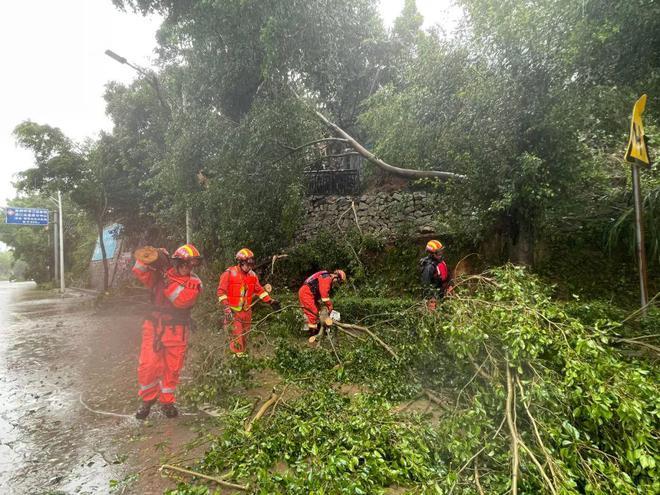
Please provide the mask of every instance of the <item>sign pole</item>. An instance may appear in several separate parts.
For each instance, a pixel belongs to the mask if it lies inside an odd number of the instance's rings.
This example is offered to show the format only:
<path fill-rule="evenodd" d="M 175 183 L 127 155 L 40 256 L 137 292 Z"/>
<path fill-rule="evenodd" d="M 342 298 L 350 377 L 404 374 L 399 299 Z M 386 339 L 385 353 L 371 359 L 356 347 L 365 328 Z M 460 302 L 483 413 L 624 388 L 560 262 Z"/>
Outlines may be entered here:
<path fill-rule="evenodd" d="M 636 249 L 639 272 L 640 284 L 640 296 L 642 313 L 645 317 L 647 313 L 648 297 L 647 272 L 644 235 L 643 214 L 643 210 L 639 172 L 639 167 L 637 163 L 631 164 L 635 213 Z"/>
<path fill-rule="evenodd" d="M 53 237 L 54 257 L 53 261 L 54 265 L 54 283 L 57 283 L 58 277 L 59 277 L 58 272 L 58 268 L 59 263 L 58 256 L 58 227 L 59 223 L 57 220 L 57 215 L 55 212 L 53 215 Z"/>
<path fill-rule="evenodd" d="M 63 221 L 62 206 L 61 193 L 58 189 L 58 199 L 59 221 L 59 253 L 60 269 L 59 273 L 60 277 L 60 293 L 64 294 L 65 290 L 64 265 L 63 244 Z"/>
<path fill-rule="evenodd" d="M 648 295 L 647 274 L 643 221 L 643 207 L 640 182 L 639 170 L 642 166 L 651 167 L 651 160 L 649 155 L 642 117 L 648 96 L 644 94 L 634 103 L 630 128 L 630 136 L 626 152 L 624 157 L 626 161 L 631 162 L 635 215 L 636 250 L 639 273 L 641 309 L 642 315 L 647 316 Z"/>

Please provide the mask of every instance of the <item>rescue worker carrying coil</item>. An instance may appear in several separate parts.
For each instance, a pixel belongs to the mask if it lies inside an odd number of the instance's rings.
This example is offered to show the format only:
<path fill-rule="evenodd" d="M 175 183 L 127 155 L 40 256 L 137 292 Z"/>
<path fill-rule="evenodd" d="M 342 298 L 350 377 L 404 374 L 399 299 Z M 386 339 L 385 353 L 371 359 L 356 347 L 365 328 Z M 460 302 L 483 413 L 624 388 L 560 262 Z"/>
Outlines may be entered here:
<path fill-rule="evenodd" d="M 143 401 L 135 416 L 139 419 L 145 419 L 149 414 L 152 406 L 156 401 L 160 402 L 164 414 L 169 418 L 177 417 L 178 412 L 175 406 L 175 392 L 183 365 L 191 326 L 190 312 L 202 289 L 202 281 L 192 272 L 193 268 L 201 264 L 202 258 L 197 249 L 191 244 L 185 244 L 177 249 L 170 259 L 165 249 L 158 249 L 148 246 L 135 251 L 136 262 L 131 272 L 151 291 L 152 309 L 144 320 L 142 328 L 142 341 L 138 369 L 139 395 Z"/>
<path fill-rule="evenodd" d="M 444 258 L 444 246 L 439 240 L 430 240 L 426 245 L 426 256 L 420 260 L 421 274 L 421 282 L 427 301 L 427 308 L 432 311 L 436 309 L 438 299 L 442 299 L 446 295 L 452 290 L 450 271 Z"/>
<path fill-rule="evenodd" d="M 228 268 L 221 274 L 217 290 L 218 302 L 222 304 L 224 312 L 224 328 L 229 331 L 231 330 L 230 349 L 237 357 L 245 356 L 247 343 L 246 336 L 250 329 L 252 314 L 252 298 L 255 293 L 261 301 L 269 304 L 277 311 L 280 307 L 279 302 L 271 298 L 267 291 L 262 287 L 256 274 L 253 270 L 255 264 L 253 251 L 243 247 L 235 256 L 237 264 Z"/>
<path fill-rule="evenodd" d="M 346 273 L 342 270 L 338 269 L 333 272 L 324 271 L 319 271 L 308 277 L 298 291 L 300 305 L 307 320 L 307 329 L 310 337 L 318 334 L 320 330 L 319 314 L 321 310 L 321 305 L 325 305 L 329 313 L 333 310 L 333 304 L 330 298 L 331 291 L 337 284 L 346 282 Z"/>

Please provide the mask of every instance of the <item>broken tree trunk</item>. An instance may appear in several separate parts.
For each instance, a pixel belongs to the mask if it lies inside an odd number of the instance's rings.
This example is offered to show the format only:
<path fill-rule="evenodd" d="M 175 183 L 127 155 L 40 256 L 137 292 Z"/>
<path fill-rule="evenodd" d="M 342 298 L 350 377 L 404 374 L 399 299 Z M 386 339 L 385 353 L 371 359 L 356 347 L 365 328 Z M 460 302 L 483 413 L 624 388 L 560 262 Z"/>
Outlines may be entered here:
<path fill-rule="evenodd" d="M 331 130 L 338 134 L 347 141 L 350 146 L 360 155 L 381 169 L 389 173 L 402 177 L 411 179 L 426 178 L 453 179 L 466 179 L 465 175 L 449 172 L 430 170 L 419 170 L 400 168 L 387 163 L 377 157 L 336 124 L 332 122 L 321 113 L 315 109 L 313 109 L 318 118 L 324 122 Z"/>

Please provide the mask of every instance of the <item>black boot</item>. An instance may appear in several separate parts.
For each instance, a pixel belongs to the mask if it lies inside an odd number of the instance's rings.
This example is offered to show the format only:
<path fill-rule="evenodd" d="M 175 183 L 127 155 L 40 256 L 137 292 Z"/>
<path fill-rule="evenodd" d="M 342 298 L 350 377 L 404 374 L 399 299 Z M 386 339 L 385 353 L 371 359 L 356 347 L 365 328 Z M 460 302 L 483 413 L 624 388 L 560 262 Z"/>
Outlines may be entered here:
<path fill-rule="evenodd" d="M 151 400 L 153 401 L 143 401 L 142 405 L 140 407 L 137 411 L 135 415 L 136 419 L 142 420 L 146 419 L 150 413 L 151 408 L 153 404 L 155 401 Z"/>
<path fill-rule="evenodd" d="M 163 412 L 167 418 L 173 418 L 177 417 L 179 413 L 174 404 L 163 404 L 162 403 L 161 408 Z"/>

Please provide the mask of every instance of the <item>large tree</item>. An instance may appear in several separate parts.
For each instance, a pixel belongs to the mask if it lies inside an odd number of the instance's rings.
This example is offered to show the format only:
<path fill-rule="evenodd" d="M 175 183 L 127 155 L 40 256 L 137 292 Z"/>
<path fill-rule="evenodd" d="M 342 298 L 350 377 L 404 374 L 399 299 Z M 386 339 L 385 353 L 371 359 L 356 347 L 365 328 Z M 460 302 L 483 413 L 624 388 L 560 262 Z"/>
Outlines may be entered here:
<path fill-rule="evenodd" d="M 62 130 L 46 125 L 41 125 L 28 120 L 16 126 L 14 133 L 19 144 L 33 152 L 36 166 L 21 172 L 17 186 L 20 191 L 48 194 L 60 191 L 66 194 L 74 204 L 87 213 L 94 222 L 103 259 L 104 273 L 104 290 L 108 289 L 108 266 L 103 235 L 104 226 L 112 219 L 118 219 L 117 215 L 113 216 L 113 203 L 121 212 L 131 195 L 130 180 L 117 163 L 110 138 L 102 135 L 99 141 L 77 144 L 63 134 Z"/>

